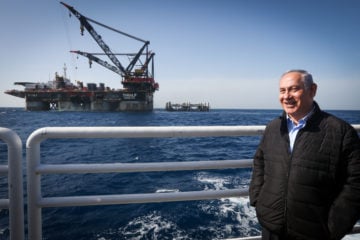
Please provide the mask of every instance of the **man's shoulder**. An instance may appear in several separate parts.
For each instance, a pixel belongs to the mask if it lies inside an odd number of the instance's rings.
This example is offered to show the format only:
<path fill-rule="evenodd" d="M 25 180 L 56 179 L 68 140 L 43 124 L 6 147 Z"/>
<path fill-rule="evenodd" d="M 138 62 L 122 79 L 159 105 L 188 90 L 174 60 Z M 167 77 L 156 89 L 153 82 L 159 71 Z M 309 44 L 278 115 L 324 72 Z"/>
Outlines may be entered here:
<path fill-rule="evenodd" d="M 352 125 L 343 119 L 332 114 L 324 111 L 321 111 L 320 114 L 320 124 L 324 127 L 322 128 L 331 129 L 336 129 L 344 131 L 355 131 L 355 130 Z"/>
<path fill-rule="evenodd" d="M 273 119 L 269 122 L 268 121 L 267 127 L 269 127 L 280 126 L 283 120 L 284 120 L 284 116 L 279 116 Z"/>
<path fill-rule="evenodd" d="M 330 113 L 325 111 L 321 111 L 320 113 L 323 120 L 324 121 L 331 124 L 332 123 L 336 125 L 342 125 L 346 126 L 347 125 L 351 125 L 343 119 L 341 119 L 341 118 L 334 115 Z"/>

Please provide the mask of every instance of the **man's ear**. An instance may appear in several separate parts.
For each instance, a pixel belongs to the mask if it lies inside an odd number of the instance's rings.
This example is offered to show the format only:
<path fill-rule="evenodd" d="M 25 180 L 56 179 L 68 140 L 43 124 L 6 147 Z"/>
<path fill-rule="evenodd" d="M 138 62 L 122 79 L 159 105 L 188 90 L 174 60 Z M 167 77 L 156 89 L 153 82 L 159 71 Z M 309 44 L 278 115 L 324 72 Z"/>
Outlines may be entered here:
<path fill-rule="evenodd" d="M 310 90 L 311 92 L 311 96 L 314 97 L 315 97 L 317 90 L 317 84 L 313 83 L 311 86 Z"/>

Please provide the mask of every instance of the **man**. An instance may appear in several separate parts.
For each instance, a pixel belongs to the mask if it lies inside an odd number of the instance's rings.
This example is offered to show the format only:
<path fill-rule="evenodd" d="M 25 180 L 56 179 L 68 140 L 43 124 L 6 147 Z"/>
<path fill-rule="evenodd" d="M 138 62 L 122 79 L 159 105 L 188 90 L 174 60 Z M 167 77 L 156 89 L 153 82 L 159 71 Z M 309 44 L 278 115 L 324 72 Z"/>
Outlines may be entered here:
<path fill-rule="evenodd" d="M 328 239 L 335 240 L 340 239 L 349 232 L 360 217 L 360 141 L 357 133 L 352 126 L 340 119 L 320 110 L 318 104 L 313 100 L 316 94 L 317 86 L 313 81 L 311 74 L 303 70 L 291 70 L 282 75 L 280 82 L 279 100 L 284 111 L 282 116 L 270 122 L 267 127 L 254 157 L 253 173 L 250 185 L 250 202 L 256 209 L 258 219 L 263 229 L 262 238 L 275 240 L 290 239 L 317 240 Z"/>

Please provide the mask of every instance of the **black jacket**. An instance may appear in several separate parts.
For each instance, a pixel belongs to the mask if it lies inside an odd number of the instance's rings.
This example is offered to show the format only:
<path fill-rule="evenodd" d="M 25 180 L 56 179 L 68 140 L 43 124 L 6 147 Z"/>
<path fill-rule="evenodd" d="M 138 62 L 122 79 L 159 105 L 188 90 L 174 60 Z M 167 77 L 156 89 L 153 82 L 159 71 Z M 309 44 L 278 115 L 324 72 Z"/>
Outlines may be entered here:
<path fill-rule="evenodd" d="M 285 234 L 287 239 L 317 239 L 340 239 L 349 232 L 360 217 L 360 142 L 358 134 L 348 123 L 320 110 L 319 106 L 315 102 L 315 112 L 308 120 L 305 127 L 298 132 L 292 153 L 290 153 L 286 114 L 270 122 L 266 128 L 263 137 L 254 157 L 253 173 L 250 186 L 250 204 L 256 207 L 257 216 L 261 225 L 274 233 Z"/>

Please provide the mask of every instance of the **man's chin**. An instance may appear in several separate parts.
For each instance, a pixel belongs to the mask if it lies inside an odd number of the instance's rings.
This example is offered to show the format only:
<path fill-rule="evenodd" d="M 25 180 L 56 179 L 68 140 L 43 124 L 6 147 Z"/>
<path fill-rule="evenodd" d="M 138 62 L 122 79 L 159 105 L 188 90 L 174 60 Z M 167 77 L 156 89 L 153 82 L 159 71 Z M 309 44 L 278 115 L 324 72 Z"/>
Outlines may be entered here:
<path fill-rule="evenodd" d="M 296 112 L 296 110 L 297 110 L 295 106 L 283 106 L 284 111 L 288 114 L 292 114 Z"/>
<path fill-rule="evenodd" d="M 284 111 L 287 113 L 288 117 L 289 116 L 294 119 L 296 119 L 298 115 L 298 112 L 294 109 L 289 109 Z"/>

